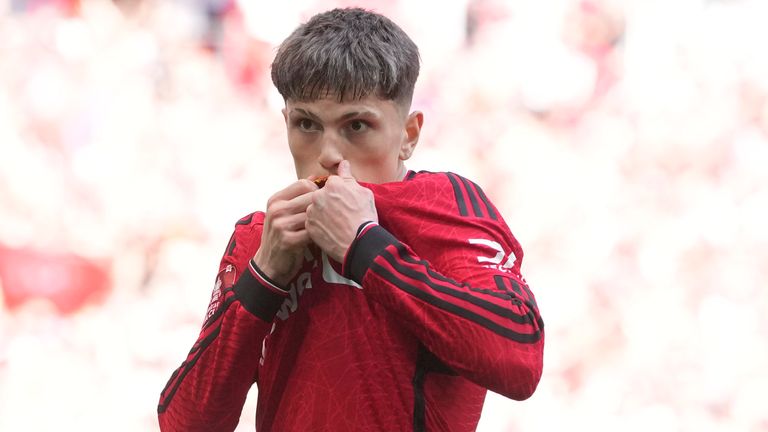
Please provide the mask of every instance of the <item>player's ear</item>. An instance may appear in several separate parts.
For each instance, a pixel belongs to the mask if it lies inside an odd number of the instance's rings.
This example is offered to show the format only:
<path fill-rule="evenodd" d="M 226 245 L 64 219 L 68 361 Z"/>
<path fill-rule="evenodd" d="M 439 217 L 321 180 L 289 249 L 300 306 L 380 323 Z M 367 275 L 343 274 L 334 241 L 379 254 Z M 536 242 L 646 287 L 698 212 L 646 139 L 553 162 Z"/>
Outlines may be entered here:
<path fill-rule="evenodd" d="M 284 118 L 286 125 L 288 124 L 288 114 L 287 107 L 284 107 L 281 111 L 282 114 Z"/>
<path fill-rule="evenodd" d="M 419 111 L 414 111 L 406 118 L 404 134 L 404 140 L 402 141 L 399 156 L 400 160 L 406 160 L 410 158 L 418 142 L 422 125 L 423 125 L 423 113 Z"/>

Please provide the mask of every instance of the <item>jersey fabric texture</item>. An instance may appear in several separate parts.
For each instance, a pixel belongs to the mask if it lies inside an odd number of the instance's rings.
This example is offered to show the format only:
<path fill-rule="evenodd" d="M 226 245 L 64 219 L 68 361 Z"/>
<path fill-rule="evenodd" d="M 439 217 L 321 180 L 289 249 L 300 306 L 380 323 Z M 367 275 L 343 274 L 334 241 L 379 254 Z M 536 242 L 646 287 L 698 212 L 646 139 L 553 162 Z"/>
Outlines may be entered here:
<path fill-rule="evenodd" d="M 380 222 L 362 225 L 342 264 L 334 262 L 316 247 L 308 249 L 302 269 L 287 287 L 277 286 L 250 261 L 259 247 L 265 214 L 256 212 L 238 221 L 222 260 L 202 331 L 187 357 L 163 389 L 157 410 L 162 431 L 230 431 L 236 428 L 249 387 L 258 384 L 257 431 L 475 431 L 487 389 L 520 401 L 532 396 L 542 373 L 544 331 L 536 302 L 519 270 L 524 253 L 499 213 L 477 185 L 453 173 L 409 172 L 404 181 L 366 186 L 373 191 Z"/>

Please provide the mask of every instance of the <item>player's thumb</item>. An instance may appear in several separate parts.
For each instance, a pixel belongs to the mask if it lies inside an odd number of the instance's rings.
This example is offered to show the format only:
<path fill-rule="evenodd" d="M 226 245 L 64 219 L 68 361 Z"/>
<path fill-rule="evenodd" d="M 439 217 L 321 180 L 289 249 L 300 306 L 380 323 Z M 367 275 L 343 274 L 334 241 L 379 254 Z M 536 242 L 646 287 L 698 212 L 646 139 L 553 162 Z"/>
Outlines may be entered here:
<path fill-rule="evenodd" d="M 347 160 L 342 160 L 339 164 L 339 166 L 337 170 L 337 175 L 343 178 L 348 179 L 354 179 L 351 172 L 351 166 L 349 161 Z"/>

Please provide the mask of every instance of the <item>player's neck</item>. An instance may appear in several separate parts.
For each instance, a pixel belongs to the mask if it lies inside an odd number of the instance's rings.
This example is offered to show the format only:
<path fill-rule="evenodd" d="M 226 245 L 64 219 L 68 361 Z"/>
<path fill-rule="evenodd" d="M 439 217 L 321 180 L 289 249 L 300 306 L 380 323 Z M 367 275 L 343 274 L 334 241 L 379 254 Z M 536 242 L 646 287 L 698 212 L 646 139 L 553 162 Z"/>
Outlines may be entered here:
<path fill-rule="evenodd" d="M 404 164 L 401 164 L 399 168 L 399 172 L 397 176 L 397 181 L 403 181 L 405 178 L 408 172 L 408 170 Z"/>

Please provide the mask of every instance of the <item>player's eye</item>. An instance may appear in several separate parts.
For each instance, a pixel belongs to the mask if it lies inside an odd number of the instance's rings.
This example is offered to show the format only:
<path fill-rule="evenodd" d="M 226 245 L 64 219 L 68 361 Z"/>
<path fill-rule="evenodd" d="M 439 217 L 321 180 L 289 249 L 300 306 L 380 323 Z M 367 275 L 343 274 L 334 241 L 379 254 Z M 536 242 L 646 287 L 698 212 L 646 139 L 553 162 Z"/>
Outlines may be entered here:
<path fill-rule="evenodd" d="M 353 132 L 358 133 L 366 131 L 369 127 L 369 124 L 364 121 L 358 120 L 352 120 L 348 125 L 349 130 Z"/>
<path fill-rule="evenodd" d="M 307 132 L 314 131 L 318 129 L 317 124 L 313 121 L 307 118 L 304 118 L 297 120 L 296 125 L 301 131 Z"/>

